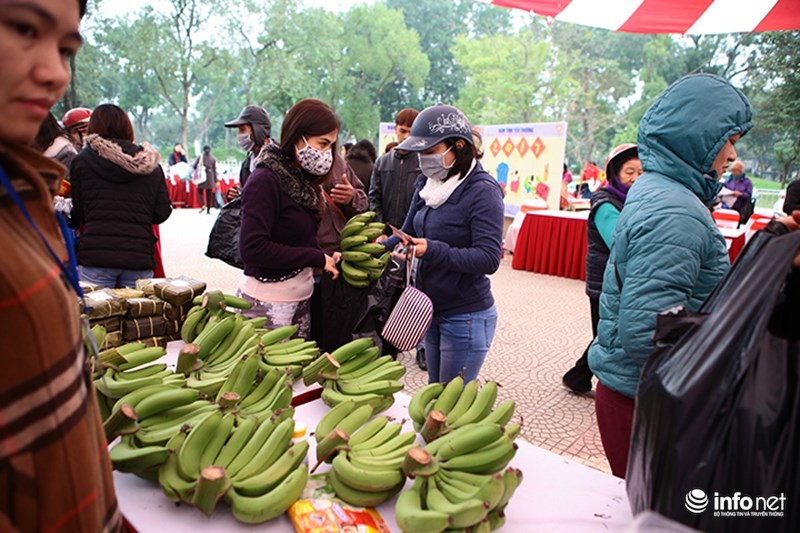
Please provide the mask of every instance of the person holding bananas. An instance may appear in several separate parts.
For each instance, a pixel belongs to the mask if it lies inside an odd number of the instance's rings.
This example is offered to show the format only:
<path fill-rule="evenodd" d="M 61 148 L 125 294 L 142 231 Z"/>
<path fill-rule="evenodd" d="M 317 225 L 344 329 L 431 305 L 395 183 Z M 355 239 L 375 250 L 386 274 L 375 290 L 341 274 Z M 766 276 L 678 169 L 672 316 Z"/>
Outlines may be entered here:
<path fill-rule="evenodd" d="M 500 266 L 504 211 L 502 190 L 496 180 L 485 171 L 478 160 L 470 123 L 461 111 L 450 105 L 436 105 L 423 110 L 413 123 L 410 136 L 396 148 L 417 153 L 422 174 L 416 180 L 416 189 L 402 231 L 412 236 L 404 244 L 413 245 L 416 257 L 422 258 L 416 276 L 416 286 L 432 299 L 434 307 L 434 318 L 424 341 L 430 382 L 448 382 L 461 373 L 465 381 L 476 379 L 494 336 L 498 318 L 488 276 Z M 400 237 L 393 236 L 383 242 L 390 250 L 400 241 Z"/>
<path fill-rule="evenodd" d="M 282 127 L 280 143 L 268 143 L 255 160 L 256 168 L 249 177 L 243 190 L 239 249 L 244 267 L 244 277 L 236 293 L 250 302 L 253 306 L 243 313 L 250 317 L 267 316 L 270 329 L 288 325 L 298 325 L 298 337 L 308 338 L 310 331 L 310 301 L 314 286 L 313 268 L 323 269 L 335 278 L 339 275 L 336 266 L 337 254 L 329 256 L 320 248 L 317 235 L 325 203 L 321 185 L 330 178 L 340 122 L 333 109 L 320 100 L 306 99 L 297 103 L 286 114 Z"/>
<path fill-rule="evenodd" d="M 70 80 L 70 61 L 81 47 L 80 22 L 86 12 L 87 0 L 0 0 L 0 116 L 0 247 L 0 332 L 3 337 L 0 361 L 0 485 L 0 528 L 4 531 L 27 531 L 114 532 L 123 530 L 102 421 L 88 371 L 89 364 L 76 300 L 81 293 L 66 222 L 54 213 L 53 196 L 66 174 L 66 169 L 34 148 L 34 141 L 41 124 L 66 91 Z"/>

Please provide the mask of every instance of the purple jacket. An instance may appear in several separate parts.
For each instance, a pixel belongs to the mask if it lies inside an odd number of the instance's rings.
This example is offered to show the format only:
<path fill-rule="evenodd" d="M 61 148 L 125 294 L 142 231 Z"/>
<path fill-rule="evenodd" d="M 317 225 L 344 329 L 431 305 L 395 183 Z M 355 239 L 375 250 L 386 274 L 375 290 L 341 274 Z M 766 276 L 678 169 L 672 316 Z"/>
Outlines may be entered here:
<path fill-rule="evenodd" d="M 242 196 L 242 211 L 239 247 L 245 275 L 261 278 L 278 279 L 296 270 L 308 267 L 324 268 L 325 255 L 318 243 L 317 236 L 319 221 L 312 212 L 298 204 L 281 188 L 279 177 L 267 167 L 258 167 L 248 178 Z"/>
<path fill-rule="evenodd" d="M 746 202 L 749 202 L 751 197 L 752 197 L 753 185 L 750 179 L 744 173 L 737 179 L 731 174 L 725 179 L 724 186 L 729 190 L 741 192 L 742 196 L 737 197 L 736 200 L 730 208 L 739 211 Z"/>

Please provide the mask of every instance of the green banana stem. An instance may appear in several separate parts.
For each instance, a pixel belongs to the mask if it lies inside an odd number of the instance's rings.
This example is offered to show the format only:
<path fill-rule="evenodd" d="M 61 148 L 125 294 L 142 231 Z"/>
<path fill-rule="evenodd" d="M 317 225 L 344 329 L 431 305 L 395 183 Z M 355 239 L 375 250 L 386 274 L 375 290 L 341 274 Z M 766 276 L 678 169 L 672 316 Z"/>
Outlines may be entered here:
<path fill-rule="evenodd" d="M 426 443 L 431 442 L 449 431 L 447 424 L 447 416 L 442 411 L 434 410 L 428 414 L 425 422 L 420 431 L 420 433 Z"/>
<path fill-rule="evenodd" d="M 193 505 L 203 512 L 206 516 L 210 517 L 219 501 L 228 491 L 232 485 L 223 467 L 211 465 L 202 470 L 200 477 L 197 483 L 192 502 Z"/>
<path fill-rule="evenodd" d="M 211 311 L 215 311 L 221 309 L 225 309 L 226 306 L 224 293 L 220 290 L 212 290 L 205 293 L 202 298 L 202 307 L 203 307 Z"/>
<path fill-rule="evenodd" d="M 218 400 L 218 404 L 225 410 L 236 406 L 240 402 L 241 398 L 239 394 L 234 392 L 226 392 L 221 394 Z"/>
<path fill-rule="evenodd" d="M 119 409 L 113 412 L 103 424 L 107 442 L 112 442 L 117 436 L 124 435 L 129 435 L 135 433 L 139 430 L 139 426 L 137 422 L 138 417 L 134 408 L 128 404 L 123 404 Z"/>
<path fill-rule="evenodd" d="M 199 371 L 203 366 L 203 362 L 199 360 L 200 346 L 193 343 L 188 343 L 181 348 L 179 352 L 176 367 L 176 373 L 187 375 L 192 372 Z"/>
<path fill-rule="evenodd" d="M 315 472 L 319 465 L 332 458 L 334 454 L 343 449 L 347 449 L 347 445 L 350 437 L 348 433 L 339 428 L 336 428 L 323 439 L 320 441 L 317 447 L 317 463 L 313 468 L 311 472 Z"/>
<path fill-rule="evenodd" d="M 439 470 L 438 462 L 422 447 L 415 446 L 409 450 L 403 460 L 401 467 L 402 471 L 409 477 L 413 478 L 418 477 L 429 477 L 435 475 Z"/>

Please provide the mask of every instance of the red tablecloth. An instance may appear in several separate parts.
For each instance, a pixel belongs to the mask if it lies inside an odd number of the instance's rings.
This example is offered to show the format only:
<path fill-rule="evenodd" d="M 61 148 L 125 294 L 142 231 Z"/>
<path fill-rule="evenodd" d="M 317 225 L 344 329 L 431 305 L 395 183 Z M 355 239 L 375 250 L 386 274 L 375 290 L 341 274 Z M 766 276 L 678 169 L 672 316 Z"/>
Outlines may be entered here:
<path fill-rule="evenodd" d="M 201 205 L 198 193 L 197 186 L 192 181 L 183 181 L 166 179 L 166 182 L 171 203 L 174 208 L 200 208 Z"/>
<path fill-rule="evenodd" d="M 575 279 L 586 280 L 585 259 L 587 251 L 587 226 L 588 212 L 568 213 L 548 210 L 529 212 L 523 221 L 517 240 L 512 263 L 514 269 Z"/>
<path fill-rule="evenodd" d="M 730 262 L 733 263 L 746 244 L 746 229 L 741 229 L 719 228 L 726 240 L 728 247 Z"/>

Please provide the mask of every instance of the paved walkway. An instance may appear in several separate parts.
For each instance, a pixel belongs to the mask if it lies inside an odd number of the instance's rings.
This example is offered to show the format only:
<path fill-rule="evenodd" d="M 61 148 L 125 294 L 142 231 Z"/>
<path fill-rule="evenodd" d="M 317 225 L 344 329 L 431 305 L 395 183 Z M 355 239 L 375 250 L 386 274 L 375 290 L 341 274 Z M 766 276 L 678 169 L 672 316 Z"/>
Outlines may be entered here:
<path fill-rule="evenodd" d="M 499 399 L 513 398 L 517 403 L 516 417 L 522 417 L 523 437 L 533 444 L 606 472 L 610 473 L 598 434 L 592 400 L 570 394 L 561 385 L 560 378 L 581 354 L 591 337 L 589 302 L 585 295 L 583 282 L 513 270 L 510 255 L 506 254 L 499 270 L 491 279 L 500 317 L 495 339 L 480 376 L 480 381 L 495 380 L 500 386 Z M 195 209 L 175 210 L 169 220 L 161 226 L 163 260 L 168 275 L 184 274 L 207 282 L 210 287 L 234 293 L 242 272 L 204 255 L 209 231 L 216 217 L 217 209 L 208 215 Z M 427 376 L 417 368 L 412 352 L 399 355 L 409 370 L 405 378 L 407 392 L 412 394 L 427 382 Z"/>

